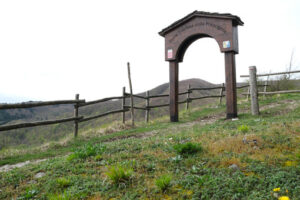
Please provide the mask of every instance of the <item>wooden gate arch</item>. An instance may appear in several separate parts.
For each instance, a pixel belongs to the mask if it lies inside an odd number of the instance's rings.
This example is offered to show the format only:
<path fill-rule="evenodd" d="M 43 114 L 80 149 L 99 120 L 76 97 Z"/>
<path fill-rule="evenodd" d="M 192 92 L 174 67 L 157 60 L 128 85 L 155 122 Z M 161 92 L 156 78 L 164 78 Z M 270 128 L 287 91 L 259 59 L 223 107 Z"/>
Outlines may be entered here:
<path fill-rule="evenodd" d="M 169 98 L 170 106 L 170 118 L 171 122 L 178 122 L 178 64 L 183 61 L 184 55 L 188 47 L 195 41 L 201 38 L 207 37 L 214 38 L 217 42 L 222 53 L 224 53 L 225 57 L 226 105 L 226 118 L 233 118 L 237 117 L 237 108 L 236 85 L 236 77 L 235 54 L 238 54 L 238 25 L 242 25 L 244 24 L 241 19 L 237 16 L 229 14 L 212 13 L 199 11 L 195 11 L 167 27 L 158 33 L 165 38 L 165 60 L 169 62 L 170 100 Z"/>

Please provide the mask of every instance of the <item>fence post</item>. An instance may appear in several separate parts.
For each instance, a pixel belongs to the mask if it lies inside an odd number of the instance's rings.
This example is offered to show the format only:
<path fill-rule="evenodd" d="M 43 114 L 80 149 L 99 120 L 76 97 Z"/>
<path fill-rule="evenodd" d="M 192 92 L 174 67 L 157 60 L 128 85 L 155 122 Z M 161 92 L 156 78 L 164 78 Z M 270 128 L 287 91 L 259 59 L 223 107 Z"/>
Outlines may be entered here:
<path fill-rule="evenodd" d="M 252 115 L 259 115 L 259 111 L 258 96 L 257 84 L 256 73 L 256 67 L 254 66 L 250 66 L 249 69 L 249 82 L 250 86 L 251 104 L 251 109 Z"/>
<path fill-rule="evenodd" d="M 150 103 L 149 95 L 149 91 L 147 91 L 146 94 L 146 109 L 145 118 L 145 122 L 148 123 L 149 121 L 149 116 L 150 108 L 148 108 Z"/>
<path fill-rule="evenodd" d="M 76 138 L 78 135 L 78 120 L 75 120 L 74 123 L 74 137 Z M 77 119 L 78 115 L 79 103 L 77 103 L 79 102 L 75 103 L 74 108 L 74 117 L 76 117 Z M 79 94 L 76 94 L 75 96 L 75 100 L 79 100 Z"/>
<path fill-rule="evenodd" d="M 186 110 L 190 109 L 189 108 L 190 94 L 190 84 L 188 84 L 188 90 L 186 91 L 188 91 L 186 99 Z"/>
<path fill-rule="evenodd" d="M 220 96 L 219 105 L 223 104 L 222 103 L 223 92 L 224 90 L 225 85 L 226 84 L 222 83 L 222 87 L 220 91 Z"/>
<path fill-rule="evenodd" d="M 127 65 L 128 71 L 128 76 L 130 89 L 131 105 L 131 112 L 132 126 L 134 126 L 134 105 L 132 86 L 131 77 L 130 68 L 130 64 L 128 61 Z"/>
<path fill-rule="evenodd" d="M 126 89 L 124 86 L 122 89 L 122 97 L 123 95 L 122 102 L 122 111 L 123 109 L 122 116 L 122 121 L 124 125 L 126 119 L 125 116 L 125 110 L 126 96 Z"/>

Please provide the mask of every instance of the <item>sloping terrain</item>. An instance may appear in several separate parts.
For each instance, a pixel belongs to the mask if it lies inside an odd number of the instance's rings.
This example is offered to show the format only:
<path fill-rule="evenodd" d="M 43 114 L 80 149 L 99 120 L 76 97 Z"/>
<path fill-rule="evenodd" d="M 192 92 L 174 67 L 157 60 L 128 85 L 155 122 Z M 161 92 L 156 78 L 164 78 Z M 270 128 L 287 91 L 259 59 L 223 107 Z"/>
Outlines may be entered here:
<path fill-rule="evenodd" d="M 261 111 L 261 116 L 253 116 L 249 114 L 249 103 L 239 99 L 239 120 L 225 120 L 225 106 L 204 106 L 180 112 L 180 123 L 170 123 L 162 118 L 149 124 L 139 123 L 136 128 L 120 127 L 124 130 L 113 132 L 103 132 L 99 129 L 91 129 L 77 140 L 67 142 L 48 147 L 35 152 L 12 152 L 10 156 L 2 156 L 2 160 L 11 159 L 15 156 L 26 156 L 32 153 L 50 152 L 54 150 L 62 155 L 37 164 L 33 164 L 4 173 L 0 173 L 0 199 L 9 199 L 13 198 L 24 199 L 226 199 L 277 199 L 284 196 L 294 200 L 300 198 L 300 98 L 298 94 L 269 97 L 260 101 Z"/>
<path fill-rule="evenodd" d="M 73 129 L 73 123 L 66 123 L 40 127 L 29 128 L 0 132 L 0 149 L 8 146 L 21 144 L 26 145 L 41 144 L 47 142 L 58 140 L 72 133 Z M 71 117 L 73 116 L 73 105 L 58 105 L 56 106 L 50 106 L 22 109 L 0 110 L 0 124 L 13 124 L 17 123 L 64 118 Z M 114 110 L 121 108 L 121 100 L 111 101 L 80 108 L 79 114 L 85 116 L 91 116 Z M 120 121 L 120 114 L 118 114 L 86 122 L 80 124 L 80 132 L 90 128 L 100 127 L 102 125 L 116 121 Z M 188 87 L 188 83 L 193 87 L 212 87 L 215 85 L 200 79 L 188 79 L 180 82 L 180 91 L 185 91 Z M 151 90 L 150 91 L 150 95 L 168 94 L 169 88 L 169 84 L 165 83 Z M 163 116 L 168 113 L 168 108 L 162 108 L 158 111 L 157 109 L 150 113 L 150 119 Z M 168 102 L 168 98 L 155 98 L 150 101 L 150 105 L 166 104 Z M 192 94 L 192 96 L 197 96 L 206 95 L 216 92 L 214 91 L 197 91 Z M 144 111 L 136 111 L 136 120 L 144 121 Z M 134 101 L 136 105 L 145 106 L 145 101 L 142 99 L 135 98 Z M 207 100 L 198 101 L 193 105 L 199 105 L 206 104 Z M 130 117 L 129 112 L 127 114 L 127 119 Z M 141 93 L 138 95 L 145 95 L 145 93 Z M 126 103 L 129 105 L 129 98 Z"/>

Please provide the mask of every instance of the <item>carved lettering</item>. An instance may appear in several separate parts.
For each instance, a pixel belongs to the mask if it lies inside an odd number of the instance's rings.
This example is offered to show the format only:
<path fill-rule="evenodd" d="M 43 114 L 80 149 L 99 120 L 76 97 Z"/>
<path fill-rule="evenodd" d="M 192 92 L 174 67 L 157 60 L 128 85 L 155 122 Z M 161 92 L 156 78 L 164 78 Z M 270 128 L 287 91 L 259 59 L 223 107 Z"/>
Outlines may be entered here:
<path fill-rule="evenodd" d="M 187 25 L 184 26 L 180 28 L 177 32 L 169 41 L 169 42 L 173 42 L 177 37 L 187 30 L 188 30 L 195 27 L 199 27 L 206 26 L 214 28 L 221 32 L 226 33 L 226 30 L 222 27 L 218 25 L 212 23 L 206 22 L 198 22 L 198 23 Z"/>

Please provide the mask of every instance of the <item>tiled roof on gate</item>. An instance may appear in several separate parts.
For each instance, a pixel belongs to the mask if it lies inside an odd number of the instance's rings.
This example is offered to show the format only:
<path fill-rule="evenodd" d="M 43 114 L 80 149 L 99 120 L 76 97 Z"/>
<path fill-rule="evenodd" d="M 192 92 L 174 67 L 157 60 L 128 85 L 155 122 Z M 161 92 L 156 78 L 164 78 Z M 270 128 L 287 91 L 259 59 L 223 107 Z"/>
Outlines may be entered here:
<path fill-rule="evenodd" d="M 161 31 L 160 30 L 159 35 L 164 36 L 165 34 L 173 29 L 178 26 L 192 18 L 196 16 L 202 17 L 215 18 L 231 19 L 233 20 L 233 24 L 234 26 L 239 25 L 243 25 L 244 23 L 238 16 L 230 14 L 231 13 L 213 13 L 209 12 L 199 11 L 196 10 L 183 18 L 173 23 L 169 26 L 165 28 Z"/>

